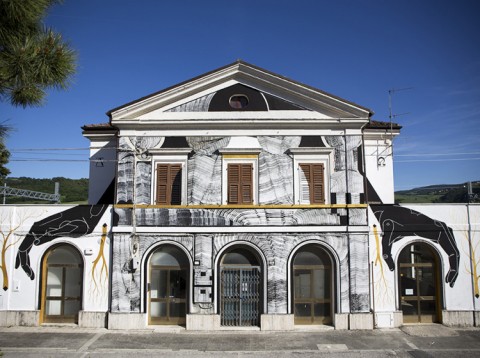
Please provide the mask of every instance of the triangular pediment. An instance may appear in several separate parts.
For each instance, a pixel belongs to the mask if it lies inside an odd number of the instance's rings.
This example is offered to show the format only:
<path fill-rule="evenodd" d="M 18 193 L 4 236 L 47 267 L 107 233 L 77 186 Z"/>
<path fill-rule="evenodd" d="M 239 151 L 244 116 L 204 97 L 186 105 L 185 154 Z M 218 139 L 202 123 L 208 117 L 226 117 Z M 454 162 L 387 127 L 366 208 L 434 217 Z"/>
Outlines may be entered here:
<path fill-rule="evenodd" d="M 241 61 L 232 64 L 169 88 L 116 108 L 107 113 L 111 118 L 113 123 L 118 120 L 140 120 L 161 119 L 174 113 L 199 113 L 200 118 L 207 118 L 200 112 L 210 112 L 214 118 L 217 112 L 234 112 L 228 115 L 233 115 L 238 112 L 239 117 L 248 117 L 248 112 L 269 112 L 277 118 L 282 111 L 290 112 L 295 111 L 307 113 L 300 115 L 308 117 L 364 119 L 369 118 L 372 112 L 368 109 L 325 92 L 275 74 Z"/>
<path fill-rule="evenodd" d="M 223 88 L 205 95 L 175 106 L 165 111 L 170 112 L 225 112 L 248 111 L 290 110 L 307 110 L 306 108 L 285 100 L 279 97 L 265 93 L 250 87 L 238 83 L 227 87 Z"/>

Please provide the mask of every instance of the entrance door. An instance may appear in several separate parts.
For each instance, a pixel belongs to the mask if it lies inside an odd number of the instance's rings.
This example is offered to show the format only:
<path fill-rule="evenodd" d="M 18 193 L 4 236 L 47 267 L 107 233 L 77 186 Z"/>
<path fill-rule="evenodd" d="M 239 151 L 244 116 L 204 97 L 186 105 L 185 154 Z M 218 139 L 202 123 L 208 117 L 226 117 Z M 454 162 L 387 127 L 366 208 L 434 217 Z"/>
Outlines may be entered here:
<path fill-rule="evenodd" d="M 296 253 L 293 262 L 293 302 L 294 322 L 299 325 L 318 324 L 328 324 L 332 323 L 333 300 L 332 299 L 332 269 L 331 260 L 327 253 L 320 247 L 313 245 L 308 245 Z"/>
<path fill-rule="evenodd" d="M 430 323 L 438 321 L 438 312 L 439 298 L 437 281 L 438 277 L 436 264 L 437 260 L 434 252 L 427 244 L 421 243 L 416 243 L 408 246 L 401 251 L 399 258 L 399 288 L 401 309 L 403 312 L 403 321 L 406 323 Z"/>
<path fill-rule="evenodd" d="M 78 313 L 82 306 L 83 268 L 83 261 L 81 255 L 76 249 L 68 245 L 59 245 L 49 250 L 44 257 L 42 265 L 42 304 L 41 308 L 42 314 L 42 322 L 47 323 L 78 323 Z"/>
<path fill-rule="evenodd" d="M 247 249 L 241 248 L 226 253 L 221 262 L 220 293 L 221 326 L 258 326 L 260 317 L 262 300 L 261 277 L 261 267 L 258 260 L 254 254 Z"/>
<path fill-rule="evenodd" d="M 149 308 L 149 324 L 182 324 L 186 323 L 187 302 L 188 269 L 189 265 L 185 254 L 175 247 L 171 246 L 164 246 L 155 251 L 150 261 Z"/>

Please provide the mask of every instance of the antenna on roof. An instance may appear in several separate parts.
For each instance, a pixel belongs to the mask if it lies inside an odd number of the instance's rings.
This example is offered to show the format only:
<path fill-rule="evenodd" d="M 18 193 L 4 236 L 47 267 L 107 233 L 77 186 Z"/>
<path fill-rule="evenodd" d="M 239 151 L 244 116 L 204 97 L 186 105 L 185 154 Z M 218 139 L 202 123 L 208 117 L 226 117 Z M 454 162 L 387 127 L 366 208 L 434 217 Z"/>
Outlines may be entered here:
<path fill-rule="evenodd" d="M 404 88 L 396 89 L 395 88 L 388 90 L 389 98 L 389 118 L 391 123 L 393 119 L 399 116 L 408 114 L 409 112 L 398 114 L 394 114 L 392 108 L 392 98 L 394 93 L 401 91 L 410 90 L 414 88 L 412 87 L 408 87 Z"/>
<path fill-rule="evenodd" d="M 392 104 L 393 95 L 397 92 L 402 91 L 413 89 L 413 87 L 408 87 L 404 88 L 393 88 L 388 90 L 389 100 L 389 109 L 390 131 L 390 136 L 388 133 L 388 129 L 385 135 L 384 139 L 386 147 L 381 151 L 377 141 L 377 167 L 385 166 L 385 158 L 389 156 L 393 156 L 393 148 L 392 144 L 394 136 L 393 131 L 393 121 L 396 117 L 408 114 L 408 112 L 404 113 L 396 114 L 393 113 Z M 387 141 L 390 140 L 390 143 Z"/>
<path fill-rule="evenodd" d="M 389 90 L 388 89 L 389 101 L 389 111 L 390 129 L 393 136 L 393 121 L 395 118 L 400 116 L 409 114 L 409 112 L 402 113 L 398 114 L 394 114 L 393 112 L 392 105 L 393 94 L 397 92 L 409 90 L 413 89 L 413 87 L 408 87 L 404 88 L 393 88 Z"/>

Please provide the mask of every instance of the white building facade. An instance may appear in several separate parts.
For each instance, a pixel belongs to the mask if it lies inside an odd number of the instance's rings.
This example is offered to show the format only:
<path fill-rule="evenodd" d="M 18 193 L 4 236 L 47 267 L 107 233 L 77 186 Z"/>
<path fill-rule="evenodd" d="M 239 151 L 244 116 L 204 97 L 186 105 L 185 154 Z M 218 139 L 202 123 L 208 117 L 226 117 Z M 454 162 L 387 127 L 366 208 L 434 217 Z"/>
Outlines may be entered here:
<path fill-rule="evenodd" d="M 82 326 L 105 326 L 111 329 L 141 329 L 149 326 L 182 325 L 191 330 L 217 330 L 244 327 L 265 330 L 292 330 L 301 325 L 329 325 L 337 329 L 368 329 L 399 326 L 405 323 L 437 322 L 454 325 L 476 325 L 478 312 L 478 288 L 475 250 L 478 243 L 478 206 L 469 205 L 404 207 L 393 205 L 393 162 L 392 141 L 401 129 L 397 124 L 373 121 L 370 109 L 238 60 L 237 62 L 109 111 L 110 123 L 84 126 L 83 133 L 91 142 L 90 195 L 88 206 L 72 207 L 70 212 L 59 206 L 51 206 L 13 242 L 1 264 L 9 270 L 8 286 L 0 298 L 0 320 L 22 324 L 20 316 L 29 315 L 28 325 L 72 321 Z M 71 295 L 65 258 L 80 265 L 70 268 L 78 274 L 77 296 Z M 16 287 L 28 291 L 29 300 L 15 301 Z M 107 271 L 107 286 L 93 291 Z M 86 225 L 60 224 L 76 218 Z M 62 255 L 48 259 L 57 247 Z M 56 223 L 45 231 L 43 223 Z M 53 221 L 63 215 L 70 219 Z M 74 308 L 69 301 L 79 302 Z"/>

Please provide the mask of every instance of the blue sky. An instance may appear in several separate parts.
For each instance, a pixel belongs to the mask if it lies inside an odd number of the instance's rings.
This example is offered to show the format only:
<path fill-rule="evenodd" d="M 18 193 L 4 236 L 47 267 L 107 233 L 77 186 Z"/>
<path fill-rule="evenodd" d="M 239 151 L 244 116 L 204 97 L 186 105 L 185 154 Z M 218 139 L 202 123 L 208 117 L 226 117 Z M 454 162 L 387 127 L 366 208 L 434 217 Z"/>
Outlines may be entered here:
<path fill-rule="evenodd" d="M 16 128 L 6 142 L 12 153 L 11 162 L 8 166 L 13 177 L 24 176 L 43 178 L 62 176 L 73 178 L 88 177 L 88 150 L 88 141 L 82 137 L 80 128 L 83 124 L 108 122 L 105 112 L 130 101 L 241 59 L 276 73 L 321 89 L 369 108 L 375 112 L 373 119 L 388 121 L 388 89 L 413 88 L 393 94 L 393 114 L 409 113 L 395 118 L 403 127 L 400 137 L 395 140 L 395 190 L 432 184 L 457 183 L 480 179 L 480 8 L 480 1 L 404 0 L 400 1 L 324 0 L 248 0 L 232 2 L 223 1 L 93 0 L 65 0 L 63 4 L 52 8 L 45 23 L 60 32 L 78 52 L 78 71 L 68 91 L 51 91 L 43 107 L 23 109 L 0 103 L 0 118 Z M 49 150 L 74 147 L 79 150 Z"/>

